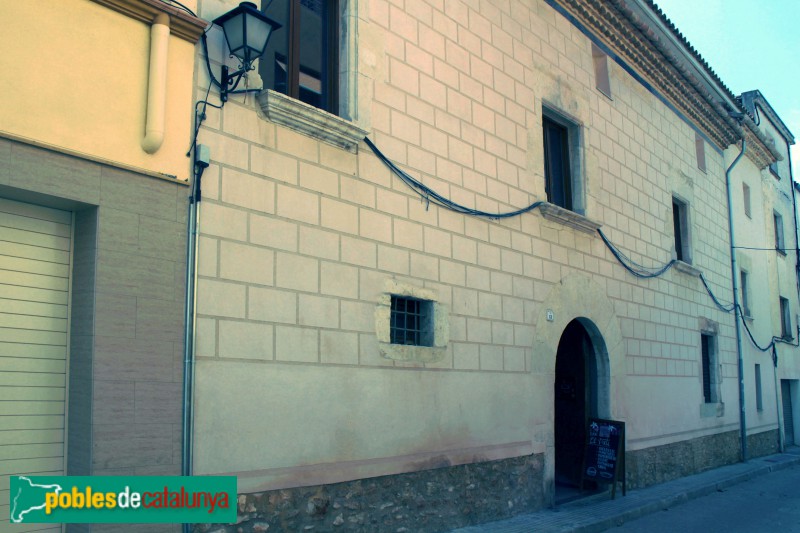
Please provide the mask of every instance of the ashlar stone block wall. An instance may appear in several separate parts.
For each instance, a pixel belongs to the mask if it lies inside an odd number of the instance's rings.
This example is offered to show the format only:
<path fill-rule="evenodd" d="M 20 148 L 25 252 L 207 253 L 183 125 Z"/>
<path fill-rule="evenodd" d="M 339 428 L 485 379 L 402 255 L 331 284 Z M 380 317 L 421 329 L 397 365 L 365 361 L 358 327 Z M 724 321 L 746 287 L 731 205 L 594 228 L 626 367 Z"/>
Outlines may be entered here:
<path fill-rule="evenodd" d="M 563 280 L 574 275 L 606 296 L 595 302 L 576 295 L 562 306 L 571 317 L 604 316 L 622 335 L 618 344 L 607 348 L 611 358 L 610 416 L 627 421 L 629 450 L 643 449 L 736 429 L 736 361 L 732 318 L 716 309 L 695 275 L 674 269 L 656 280 L 637 280 L 621 268 L 597 236 L 543 217 L 538 211 L 499 221 L 453 213 L 420 199 L 361 143 L 353 154 L 264 119 L 253 96 L 236 96 L 220 112 L 209 107 L 198 141 L 211 147 L 212 163 L 203 177 L 198 295 L 195 472 L 237 474 L 243 492 L 327 483 L 420 470 L 435 464 L 456 464 L 545 453 L 544 485 L 552 480 L 554 345 L 548 357 L 533 350 L 538 338 L 556 338 L 538 318 Z M 634 261 L 647 265 L 663 264 L 673 258 L 672 197 L 677 194 L 689 207 L 693 267 L 703 272 L 719 299 L 731 301 L 723 154 L 707 143 L 707 171 L 697 169 L 694 128 L 611 60 L 611 100 L 595 88 L 591 40 L 545 2 L 456 0 L 349 0 L 358 13 L 358 74 L 369 98 L 359 100 L 359 124 L 386 155 L 427 186 L 463 205 L 491 212 L 508 211 L 545 199 L 542 135 L 543 106 L 572 118 L 580 131 L 583 210 Z M 432 291 L 449 316 L 449 342 L 440 361 L 424 363 L 389 359 L 380 354 L 374 312 L 390 281 Z M 715 323 L 724 408 L 704 417 L 700 360 L 700 329 Z M 197 95 L 205 96 L 208 81 L 199 57 Z M 204 18 L 216 16 L 217 3 L 200 2 Z M 223 53 L 212 45 L 212 62 Z"/>

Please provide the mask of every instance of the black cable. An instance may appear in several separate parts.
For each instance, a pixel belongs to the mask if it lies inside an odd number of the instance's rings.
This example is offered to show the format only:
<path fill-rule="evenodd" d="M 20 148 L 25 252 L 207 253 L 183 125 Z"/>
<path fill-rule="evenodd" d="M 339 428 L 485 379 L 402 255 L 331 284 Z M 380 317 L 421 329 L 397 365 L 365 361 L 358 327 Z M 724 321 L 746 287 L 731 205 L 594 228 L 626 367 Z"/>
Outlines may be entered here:
<path fill-rule="evenodd" d="M 765 347 L 760 346 L 754 337 L 742 315 L 740 306 L 737 309 L 738 311 L 737 315 L 739 316 L 746 332 L 752 343 L 758 350 L 762 352 L 766 352 L 772 349 L 775 345 L 774 336 L 769 344 Z"/>
<path fill-rule="evenodd" d="M 189 14 L 195 17 L 197 17 L 196 13 L 193 12 L 193 11 L 183 4 L 176 0 L 160 0 L 164 3 L 173 4 Z"/>
<path fill-rule="evenodd" d="M 546 202 L 536 202 L 525 208 L 505 213 L 490 213 L 466 207 L 443 197 L 402 170 L 384 155 L 366 136 L 364 141 L 378 158 L 396 175 L 425 201 L 460 213 L 497 219 L 515 216 L 534 210 Z M 648 279 L 661 276 L 678 262 L 674 259 L 659 267 L 646 267 L 633 261 L 617 248 L 598 227 L 597 232 L 611 253 L 626 270 L 638 278 Z M 763 352 L 773 349 L 777 343 L 789 344 L 800 348 L 800 334 L 796 345 L 780 337 L 773 337 L 769 344 L 765 347 L 760 346 L 755 339 L 745 321 L 739 306 L 723 304 L 712 291 L 705 277 L 701 271 L 699 277 L 705 289 L 716 306 L 724 312 L 729 313 L 737 309 L 736 319 L 741 320 L 751 341 L 756 348 Z"/>
<path fill-rule="evenodd" d="M 396 175 L 413 190 L 428 204 L 432 203 L 441 207 L 460 213 L 475 216 L 485 217 L 495 219 L 508 218 L 520 215 L 538 208 L 546 202 L 538 201 L 526 207 L 514 211 L 502 213 L 491 213 L 467 207 L 457 203 L 441 195 L 414 178 L 401 169 L 390 160 L 373 144 L 369 138 L 365 137 L 364 141 L 378 158 Z"/>
<path fill-rule="evenodd" d="M 673 259 L 664 265 L 659 267 L 645 267 L 637 264 L 638 269 L 628 264 L 627 262 L 634 263 L 617 248 L 605 235 L 598 227 L 597 232 L 612 254 L 627 271 L 639 278 L 648 279 L 658 277 L 662 275 L 675 265 L 674 264 L 678 261 Z"/>
<path fill-rule="evenodd" d="M 724 305 L 715 295 L 708 284 L 702 272 L 699 275 L 699 276 L 707 292 L 717 307 L 724 312 L 729 313 L 734 310 L 734 304 Z"/>
<path fill-rule="evenodd" d="M 210 62 L 209 55 L 206 32 L 201 35 L 201 38 L 203 45 L 205 60 L 207 68 L 208 73 L 210 77 L 212 83 L 221 89 L 223 85 L 216 78 L 213 73 Z M 210 85 L 209 88 L 210 91 Z"/>
<path fill-rule="evenodd" d="M 192 142 L 186 154 L 188 158 L 191 154 L 191 150 L 195 147 L 199 133 L 200 126 L 206 117 L 206 109 L 209 105 L 218 109 L 221 109 L 222 107 L 209 102 L 208 97 L 211 87 L 210 83 L 205 98 L 205 99 L 197 101 L 195 105 L 195 128 Z M 198 107 L 200 104 L 204 104 L 203 110 L 198 113 Z"/>

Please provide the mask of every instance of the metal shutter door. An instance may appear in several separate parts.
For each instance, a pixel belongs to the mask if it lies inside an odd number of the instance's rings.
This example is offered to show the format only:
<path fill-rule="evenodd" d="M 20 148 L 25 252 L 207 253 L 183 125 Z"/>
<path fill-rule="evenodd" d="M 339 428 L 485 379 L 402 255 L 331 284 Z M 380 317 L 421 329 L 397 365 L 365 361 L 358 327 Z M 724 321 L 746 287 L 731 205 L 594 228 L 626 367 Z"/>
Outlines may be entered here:
<path fill-rule="evenodd" d="M 792 405 L 790 393 L 790 382 L 787 380 L 781 380 L 781 391 L 783 410 L 784 422 L 785 444 L 788 445 L 794 445 L 794 438 L 793 415 Z"/>
<path fill-rule="evenodd" d="M 60 531 L 60 526 L 37 524 L 8 525 L 9 507 L 8 476 L 16 474 L 61 475 L 65 474 L 64 447 L 66 395 L 67 340 L 72 213 L 0 198 L 0 518 L 10 531 Z"/>

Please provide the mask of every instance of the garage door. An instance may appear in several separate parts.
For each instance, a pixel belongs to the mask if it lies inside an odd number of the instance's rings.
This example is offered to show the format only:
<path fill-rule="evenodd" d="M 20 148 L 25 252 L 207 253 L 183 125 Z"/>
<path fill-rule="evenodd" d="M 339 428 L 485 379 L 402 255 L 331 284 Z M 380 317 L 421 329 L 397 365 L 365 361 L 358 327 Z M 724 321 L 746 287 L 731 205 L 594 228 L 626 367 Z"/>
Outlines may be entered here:
<path fill-rule="evenodd" d="M 0 530 L 21 531 L 37 531 L 53 529 L 54 525 L 36 524 L 8 526 L 9 509 L 8 476 L 14 474 L 60 475 L 65 473 L 64 448 L 66 393 L 67 340 L 72 213 L 0 198 L 0 518 Z"/>

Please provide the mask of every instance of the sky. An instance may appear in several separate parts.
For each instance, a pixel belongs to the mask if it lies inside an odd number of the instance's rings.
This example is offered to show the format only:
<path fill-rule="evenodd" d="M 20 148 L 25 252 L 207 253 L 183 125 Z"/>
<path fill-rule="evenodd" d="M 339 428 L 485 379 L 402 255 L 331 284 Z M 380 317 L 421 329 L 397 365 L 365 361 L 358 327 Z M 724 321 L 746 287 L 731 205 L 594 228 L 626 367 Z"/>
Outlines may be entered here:
<path fill-rule="evenodd" d="M 800 63 L 797 56 L 800 52 L 800 0 L 654 0 L 657 4 L 735 95 L 758 88 L 800 143 Z M 800 146 L 794 145 L 791 150 L 792 168 L 795 180 L 800 182 Z"/>

